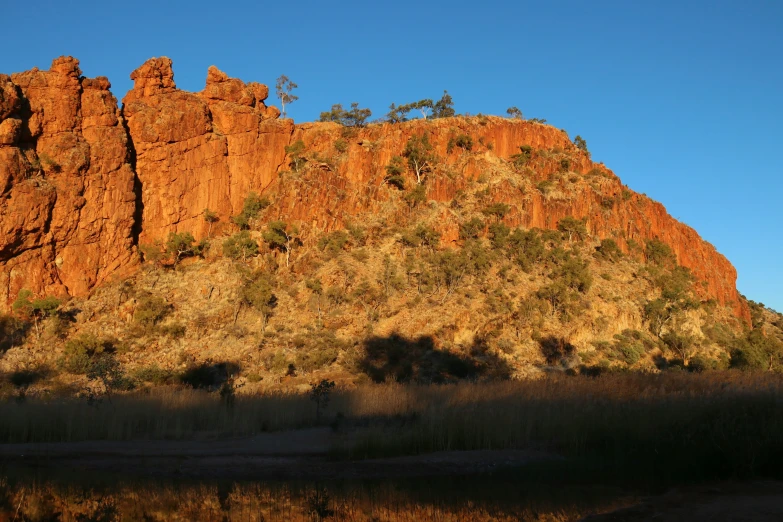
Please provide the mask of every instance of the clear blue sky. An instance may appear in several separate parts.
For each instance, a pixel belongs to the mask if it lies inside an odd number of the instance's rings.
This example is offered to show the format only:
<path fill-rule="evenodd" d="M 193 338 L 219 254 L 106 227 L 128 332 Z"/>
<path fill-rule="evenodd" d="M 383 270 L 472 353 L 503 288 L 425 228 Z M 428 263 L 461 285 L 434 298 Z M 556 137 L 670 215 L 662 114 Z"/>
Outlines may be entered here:
<path fill-rule="evenodd" d="M 517 105 L 527 117 L 545 117 L 549 123 L 585 137 L 595 160 L 603 161 L 633 189 L 664 203 L 672 215 L 693 227 L 732 261 L 738 270 L 740 292 L 783 312 L 783 244 L 781 240 L 783 181 L 783 2 L 778 0 L 722 1 L 519 1 L 447 2 L 301 1 L 297 2 L 140 0 L 135 2 L 42 0 L 37 2 L 4 2 L 0 72 L 16 72 L 34 67 L 47 68 L 53 56 L 72 55 L 80 59 L 86 76 L 108 75 L 119 98 L 130 88 L 129 73 L 149 57 L 166 55 L 174 60 L 175 80 L 182 89 L 202 90 L 208 66 L 214 64 L 232 76 L 273 85 L 280 73 L 298 82 L 300 100 L 290 107 L 289 115 L 299 121 L 312 120 L 334 103 L 358 102 L 380 117 L 390 104 L 437 96 L 448 88 L 458 112 L 504 114 L 507 107 Z"/>

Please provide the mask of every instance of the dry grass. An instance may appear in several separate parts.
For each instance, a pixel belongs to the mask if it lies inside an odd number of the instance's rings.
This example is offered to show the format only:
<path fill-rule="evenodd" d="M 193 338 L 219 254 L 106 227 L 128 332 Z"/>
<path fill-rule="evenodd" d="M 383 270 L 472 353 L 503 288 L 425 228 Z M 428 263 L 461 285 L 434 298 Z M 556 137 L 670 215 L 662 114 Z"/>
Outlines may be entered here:
<path fill-rule="evenodd" d="M 97 489 L 49 484 L 8 487 L 0 478 L 0 520 L 58 520 L 65 522 L 84 520 L 208 521 L 238 521 L 247 522 L 296 521 L 406 522 L 423 521 L 454 522 L 467 520 L 508 522 L 522 520 L 555 522 L 576 520 L 589 513 L 609 510 L 629 502 L 627 498 L 619 501 L 599 494 L 587 499 L 583 494 L 572 500 L 554 499 L 545 494 L 538 496 L 521 495 L 507 486 L 502 495 L 487 494 L 486 487 L 476 483 L 450 484 L 428 483 L 426 487 L 401 484 L 349 485 L 327 487 L 286 484 L 278 485 L 256 484 L 235 485 L 229 490 L 210 485 L 153 487 L 149 485 L 134 486 L 122 485 Z M 474 491 L 468 486 L 477 486 L 480 491 Z"/>
<path fill-rule="evenodd" d="M 780 375 L 721 372 L 698 374 L 670 372 L 659 374 L 619 374 L 595 378 L 559 376 L 535 381 L 434 386 L 390 385 L 367 386 L 335 391 L 323 421 L 353 435 L 346 444 L 335 448 L 336 457 L 366 458 L 450 450 L 540 448 L 579 458 L 596 458 L 606 463 L 649 465 L 658 473 L 660 466 L 686 470 L 691 465 L 708 474 L 734 474 L 745 475 L 777 473 L 772 464 L 783 457 L 783 379 Z M 237 436 L 316 425 L 315 404 L 302 394 L 244 395 L 228 401 L 213 393 L 163 387 L 149 393 L 118 396 L 97 406 L 76 399 L 0 403 L 0 442 L 157 439 L 187 439 L 198 435 Z"/>

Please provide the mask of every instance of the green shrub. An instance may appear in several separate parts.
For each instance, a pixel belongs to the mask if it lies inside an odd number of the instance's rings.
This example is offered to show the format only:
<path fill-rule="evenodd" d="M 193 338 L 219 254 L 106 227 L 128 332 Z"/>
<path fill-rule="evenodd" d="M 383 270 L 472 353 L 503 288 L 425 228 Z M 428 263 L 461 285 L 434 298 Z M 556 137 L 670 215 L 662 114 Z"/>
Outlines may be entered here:
<path fill-rule="evenodd" d="M 472 137 L 465 134 L 461 134 L 456 137 L 454 142 L 456 146 L 461 148 L 465 151 L 471 151 L 473 147 L 474 143 Z"/>
<path fill-rule="evenodd" d="M 334 142 L 334 147 L 337 152 L 342 154 L 343 153 L 347 151 L 348 147 L 348 142 L 343 139 L 339 139 Z"/>
<path fill-rule="evenodd" d="M 623 254 L 615 240 L 610 238 L 602 240 L 600 246 L 596 247 L 596 256 L 610 261 L 615 262 L 621 258 Z"/>
<path fill-rule="evenodd" d="M 138 302 L 133 318 L 134 322 L 148 329 L 154 327 L 161 321 L 171 312 L 173 307 L 163 298 L 147 293 L 140 295 Z"/>
<path fill-rule="evenodd" d="M 478 238 L 484 229 L 484 224 L 482 220 L 478 218 L 473 218 L 469 220 L 460 224 L 459 229 L 459 235 L 462 240 L 469 239 Z"/>
<path fill-rule="evenodd" d="M 235 260 L 241 259 L 245 262 L 247 258 L 258 254 L 258 244 L 250 235 L 248 231 L 242 231 L 226 239 L 223 244 L 223 252 L 225 256 Z"/>
<path fill-rule="evenodd" d="M 70 373 L 84 375 L 90 372 L 97 357 L 114 349 L 113 341 L 109 339 L 102 339 L 90 334 L 82 334 L 77 337 L 66 342 L 64 353 L 61 363 L 62 367 Z"/>
<path fill-rule="evenodd" d="M 339 254 L 344 251 L 351 241 L 351 237 L 346 231 L 338 230 L 325 235 L 320 238 L 317 244 L 319 249 L 327 253 L 330 258 L 336 257 Z"/>
<path fill-rule="evenodd" d="M 659 266 L 670 266 L 676 264 L 676 257 L 669 245 L 657 239 L 653 239 L 646 242 L 646 246 L 645 253 L 647 261 Z"/>
<path fill-rule="evenodd" d="M 250 192 L 244 201 L 243 206 L 243 210 L 236 216 L 231 217 L 232 222 L 238 226 L 241 230 L 245 230 L 249 228 L 252 220 L 257 218 L 261 211 L 270 205 L 269 199 L 260 197 L 256 192 Z"/>

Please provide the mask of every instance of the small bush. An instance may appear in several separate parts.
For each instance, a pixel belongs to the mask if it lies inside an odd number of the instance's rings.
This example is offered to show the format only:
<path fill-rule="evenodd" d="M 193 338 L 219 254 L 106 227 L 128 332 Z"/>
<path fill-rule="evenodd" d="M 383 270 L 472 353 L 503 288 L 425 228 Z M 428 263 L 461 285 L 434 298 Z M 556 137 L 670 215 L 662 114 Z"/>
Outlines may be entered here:
<path fill-rule="evenodd" d="M 108 339 L 102 339 L 90 334 L 83 334 L 66 342 L 64 354 L 60 365 L 68 372 L 73 374 L 82 375 L 88 374 L 92 369 L 96 359 L 103 354 L 114 350 L 113 341 Z"/>
<path fill-rule="evenodd" d="M 241 260 L 245 261 L 249 258 L 258 254 L 258 244 L 250 235 L 248 231 L 242 231 L 226 239 L 223 244 L 223 252 L 225 256 L 235 260 Z"/>
<path fill-rule="evenodd" d="M 163 298 L 149 294 L 144 294 L 140 296 L 134 315 L 134 322 L 148 329 L 153 328 L 171 312 L 173 307 Z"/>

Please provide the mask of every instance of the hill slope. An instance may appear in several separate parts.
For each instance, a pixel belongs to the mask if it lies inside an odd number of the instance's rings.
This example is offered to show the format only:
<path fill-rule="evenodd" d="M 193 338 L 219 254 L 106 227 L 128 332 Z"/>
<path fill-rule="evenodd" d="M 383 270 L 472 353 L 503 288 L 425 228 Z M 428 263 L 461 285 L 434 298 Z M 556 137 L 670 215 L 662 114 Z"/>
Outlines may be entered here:
<path fill-rule="evenodd" d="M 650 365 L 679 351 L 685 362 L 697 351 L 717 364 L 728 357 L 728 336 L 750 322 L 749 304 L 737 293 L 735 268 L 694 230 L 669 216 L 662 205 L 625 187 L 612 172 L 573 144 L 564 131 L 539 123 L 495 117 L 460 117 L 347 127 L 333 123 L 295 124 L 264 103 L 269 89 L 230 78 L 212 67 L 202 93 L 177 91 L 169 59 L 151 59 L 131 74 L 135 84 L 119 110 L 105 78 L 85 79 L 73 58 L 58 58 L 49 70 L 0 76 L 0 175 L 6 204 L 0 213 L 0 299 L 9 306 L 24 288 L 39 296 L 73 297 L 41 333 L 7 321 L 5 347 L 14 346 L 0 362 L 7 370 L 59 357 L 67 339 L 107 338 L 130 367 L 158 366 L 170 370 L 207 361 L 234 361 L 256 376 L 339 368 L 354 376 L 434 379 L 481 374 L 518 375 L 549 365 L 568 367 Z M 411 155 L 427 159 L 418 182 Z M 140 271 L 140 250 L 147 266 Z M 61 351 L 43 350 L 54 343 Z"/>

